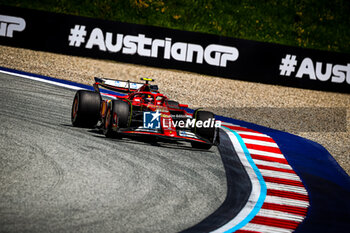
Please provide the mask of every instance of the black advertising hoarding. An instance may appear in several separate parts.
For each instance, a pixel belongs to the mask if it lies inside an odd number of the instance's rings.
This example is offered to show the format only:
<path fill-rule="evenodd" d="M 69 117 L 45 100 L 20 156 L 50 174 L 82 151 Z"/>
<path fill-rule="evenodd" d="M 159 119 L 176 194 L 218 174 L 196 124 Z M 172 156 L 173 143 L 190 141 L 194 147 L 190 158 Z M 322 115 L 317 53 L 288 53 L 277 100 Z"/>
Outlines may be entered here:
<path fill-rule="evenodd" d="M 299 48 L 295 47 L 218 36 L 207 34 L 181 31 L 157 27 L 115 22 L 25 9 L 0 6 L 0 44 L 37 50 L 123 62 L 163 68 L 175 69 L 240 80 L 312 89 L 350 93 L 350 54 L 346 54 Z"/>

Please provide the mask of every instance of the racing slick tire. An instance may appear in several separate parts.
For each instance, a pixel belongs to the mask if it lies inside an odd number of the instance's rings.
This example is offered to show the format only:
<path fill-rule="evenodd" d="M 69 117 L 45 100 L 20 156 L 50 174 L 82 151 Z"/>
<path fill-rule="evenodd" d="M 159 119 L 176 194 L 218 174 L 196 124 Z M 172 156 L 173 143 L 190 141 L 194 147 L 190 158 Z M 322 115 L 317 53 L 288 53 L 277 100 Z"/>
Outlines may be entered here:
<path fill-rule="evenodd" d="M 201 137 L 206 139 L 211 142 L 213 142 L 215 134 L 215 126 L 211 127 L 201 127 L 195 128 L 193 129 L 195 133 L 199 135 Z M 205 111 L 201 111 L 197 110 L 194 112 L 196 121 L 206 121 L 210 119 L 214 119 L 215 120 L 214 114 L 211 112 Z M 209 150 L 212 146 L 212 144 L 208 144 L 197 142 L 191 142 L 192 147 L 195 148 L 200 149 L 204 149 Z"/>
<path fill-rule="evenodd" d="M 84 127 L 91 128 L 95 126 L 100 117 L 101 97 L 99 93 L 85 90 L 81 90 L 77 91 L 73 101 L 72 107 L 71 116 L 72 125 L 78 127 Z"/>
<path fill-rule="evenodd" d="M 121 100 L 112 100 L 111 104 L 110 105 L 107 110 L 104 122 L 104 126 L 103 131 L 104 135 L 109 138 L 114 138 L 118 137 L 118 132 L 116 131 L 120 128 L 124 128 L 128 127 L 129 115 L 129 104 Z"/>

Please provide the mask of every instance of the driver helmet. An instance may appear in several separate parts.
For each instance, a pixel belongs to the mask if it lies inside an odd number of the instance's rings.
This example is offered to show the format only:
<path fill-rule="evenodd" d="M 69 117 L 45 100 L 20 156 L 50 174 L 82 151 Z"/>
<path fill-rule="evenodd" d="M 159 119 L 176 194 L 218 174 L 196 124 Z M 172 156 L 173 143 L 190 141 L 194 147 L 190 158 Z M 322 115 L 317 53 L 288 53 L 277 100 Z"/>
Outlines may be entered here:
<path fill-rule="evenodd" d="M 146 99 L 145 97 L 145 102 L 147 103 L 152 102 L 153 99 L 151 95 L 147 95 Z"/>

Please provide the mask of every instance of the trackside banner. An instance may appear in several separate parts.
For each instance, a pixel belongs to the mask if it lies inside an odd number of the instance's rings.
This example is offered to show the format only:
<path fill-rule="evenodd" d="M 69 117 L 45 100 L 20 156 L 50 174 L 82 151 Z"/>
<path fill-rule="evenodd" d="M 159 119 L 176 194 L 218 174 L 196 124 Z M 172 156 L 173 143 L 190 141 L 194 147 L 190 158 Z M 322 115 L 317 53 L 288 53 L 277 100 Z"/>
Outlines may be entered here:
<path fill-rule="evenodd" d="M 19 8 L 0 6 L 0 44 L 5 45 L 64 54 L 111 60 L 163 68 L 176 69 L 228 78 L 255 82 L 329 91 L 350 93 L 350 54 L 335 53 L 245 40 L 199 33 L 181 31 L 149 26 L 107 21 L 75 16 L 51 13 Z"/>

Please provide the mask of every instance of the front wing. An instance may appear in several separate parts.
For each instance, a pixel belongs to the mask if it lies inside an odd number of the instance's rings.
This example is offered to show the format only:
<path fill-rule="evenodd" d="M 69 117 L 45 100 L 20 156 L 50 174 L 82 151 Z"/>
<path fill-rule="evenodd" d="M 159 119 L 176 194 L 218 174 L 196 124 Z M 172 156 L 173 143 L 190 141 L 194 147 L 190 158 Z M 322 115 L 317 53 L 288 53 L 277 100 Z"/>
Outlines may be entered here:
<path fill-rule="evenodd" d="M 145 131 L 147 130 L 141 129 L 143 130 L 137 129 L 132 129 L 134 130 L 126 129 L 119 129 L 117 132 L 121 134 L 130 135 L 144 135 L 153 136 L 164 139 L 176 141 L 198 142 L 201 143 L 213 145 L 213 143 L 208 140 L 197 135 L 191 132 L 182 131 L 178 131 L 176 136 L 172 136 L 166 135 L 163 133 L 150 130 Z M 187 134 L 189 136 L 184 136 Z"/>

